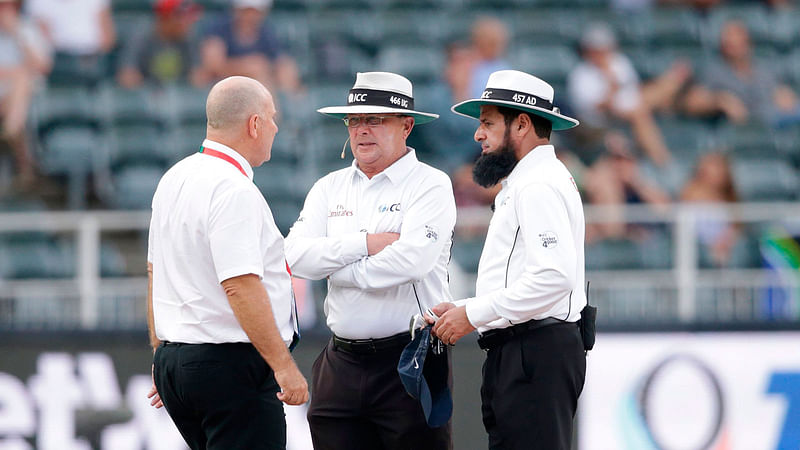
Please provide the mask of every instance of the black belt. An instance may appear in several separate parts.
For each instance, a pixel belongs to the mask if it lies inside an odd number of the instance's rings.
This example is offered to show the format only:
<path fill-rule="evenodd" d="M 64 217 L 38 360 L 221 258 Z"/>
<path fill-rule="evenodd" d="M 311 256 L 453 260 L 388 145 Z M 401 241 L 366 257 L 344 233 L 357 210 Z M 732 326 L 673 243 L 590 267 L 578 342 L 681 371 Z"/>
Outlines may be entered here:
<path fill-rule="evenodd" d="M 411 336 L 409 332 L 404 332 L 389 337 L 373 339 L 358 339 L 354 340 L 342 338 L 334 335 L 332 339 L 334 348 L 357 354 L 374 354 L 379 352 L 385 350 L 403 347 L 411 341 Z"/>
<path fill-rule="evenodd" d="M 560 323 L 569 323 L 569 322 L 550 317 L 539 320 L 533 319 L 523 323 L 517 324 L 507 328 L 489 330 L 481 335 L 478 340 L 478 344 L 481 349 L 488 350 L 504 343 L 512 339 L 529 333 L 539 328 Z"/>

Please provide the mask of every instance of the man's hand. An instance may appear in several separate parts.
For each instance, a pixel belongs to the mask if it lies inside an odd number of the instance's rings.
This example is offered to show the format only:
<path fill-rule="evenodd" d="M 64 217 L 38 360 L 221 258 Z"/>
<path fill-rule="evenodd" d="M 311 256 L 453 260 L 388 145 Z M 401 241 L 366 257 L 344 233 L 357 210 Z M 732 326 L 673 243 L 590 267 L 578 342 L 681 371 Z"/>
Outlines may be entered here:
<path fill-rule="evenodd" d="M 446 344 L 453 345 L 462 337 L 475 330 L 468 318 L 466 312 L 466 306 L 455 307 L 452 303 L 444 303 L 434 307 L 434 312 L 440 316 L 433 329 L 433 334 Z M 438 307 L 447 308 L 443 314 L 439 314 L 437 310 Z M 448 308 L 442 305 L 450 305 Z"/>
<path fill-rule="evenodd" d="M 399 233 L 387 232 L 382 233 L 376 233 L 366 234 L 368 255 L 372 256 L 380 252 L 386 247 L 399 239 L 400 235 Z"/>
<path fill-rule="evenodd" d="M 437 317 L 441 318 L 444 314 L 446 312 L 455 307 L 454 303 L 446 302 L 442 302 L 430 309 Z M 435 324 L 435 319 L 425 313 L 424 317 L 426 321 L 430 324 Z"/>
<path fill-rule="evenodd" d="M 289 405 L 301 405 L 308 401 L 308 386 L 306 380 L 293 362 L 286 367 L 281 370 L 275 371 L 275 378 L 282 391 L 277 393 L 277 398 L 281 401 Z"/>
<path fill-rule="evenodd" d="M 151 389 L 147 395 L 147 398 L 151 398 L 151 405 L 158 409 L 164 406 L 159 394 L 156 388 L 153 377 L 153 366 L 151 366 L 151 375 L 152 385 Z"/>

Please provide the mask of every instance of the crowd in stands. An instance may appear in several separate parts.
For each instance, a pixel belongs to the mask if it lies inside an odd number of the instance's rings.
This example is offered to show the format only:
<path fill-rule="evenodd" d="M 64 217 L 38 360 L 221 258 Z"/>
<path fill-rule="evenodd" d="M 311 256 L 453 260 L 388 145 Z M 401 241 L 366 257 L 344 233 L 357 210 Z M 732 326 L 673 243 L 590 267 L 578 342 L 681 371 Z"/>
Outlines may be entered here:
<path fill-rule="evenodd" d="M 217 80 L 238 73 L 256 78 L 278 94 L 281 125 L 272 175 L 255 179 L 268 197 L 286 193 L 286 202 L 297 206 L 278 222 L 285 230 L 311 182 L 323 172 L 350 163 L 337 158 L 346 134 L 318 118 L 313 110 L 325 104 L 336 104 L 358 71 L 391 69 L 413 80 L 418 104 L 442 116 L 429 127 L 418 127 L 410 140 L 424 160 L 451 172 L 459 207 L 490 205 L 495 193 L 472 183 L 470 166 L 480 149 L 472 140 L 475 123 L 449 112 L 449 105 L 480 95 L 489 73 L 508 67 L 528 71 L 555 85 L 557 106 L 581 121 L 581 126 L 556 141 L 557 151 L 575 175 L 586 203 L 618 207 L 619 220 L 589 227 L 588 244 L 609 240 L 646 240 L 665 233 L 656 227 L 625 226 L 623 205 L 644 204 L 657 208 L 674 201 L 706 203 L 796 199 L 800 161 L 800 103 L 793 88 L 800 80 L 800 61 L 790 17 L 800 18 L 789 1 L 659 0 L 558 1 L 508 2 L 469 0 L 427 1 L 338 2 L 334 0 L 204 0 L 0 0 L 0 199 L 43 196 L 51 208 L 146 208 L 160 174 L 203 138 L 203 91 Z M 750 265 L 752 257 L 735 258 L 747 232 L 723 213 L 710 212 L 698 230 L 706 266 Z M 764 174 L 765 186 L 738 177 L 739 167 L 754 159 L 774 161 L 782 175 Z M 76 156 L 60 155 L 62 166 L 51 161 L 58 149 L 82 146 L 88 169 L 74 170 Z M 60 127 L 80 122 L 85 133 L 59 134 Z M 120 202 L 118 194 L 139 189 L 141 196 Z M 152 117 L 126 116 L 124 111 L 146 111 Z M 60 97 L 73 108 L 57 114 Z M 138 110 L 133 105 L 141 92 L 147 105 Z M 295 190 L 283 190 L 287 176 L 294 179 Z M 420 23 L 402 23 L 410 11 Z"/>

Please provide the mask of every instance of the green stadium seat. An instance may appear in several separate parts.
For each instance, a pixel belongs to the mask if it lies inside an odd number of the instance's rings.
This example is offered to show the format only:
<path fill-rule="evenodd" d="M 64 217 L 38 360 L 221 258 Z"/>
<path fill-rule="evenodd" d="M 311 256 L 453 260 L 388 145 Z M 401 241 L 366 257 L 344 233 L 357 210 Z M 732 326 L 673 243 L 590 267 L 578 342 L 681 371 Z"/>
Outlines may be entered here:
<path fill-rule="evenodd" d="M 765 156 L 761 158 L 741 158 L 733 160 L 732 165 L 735 187 L 742 201 L 789 201 L 796 200 L 800 191 L 800 178 L 797 171 L 788 160 L 779 157 L 769 158 Z"/>
<path fill-rule="evenodd" d="M 160 180 L 166 168 L 162 165 L 145 163 L 143 164 L 130 164 L 123 167 L 114 172 L 112 178 L 112 185 L 113 195 L 106 199 L 107 203 L 114 208 L 129 210 L 148 210 L 151 206 L 153 195 Z"/>
<path fill-rule="evenodd" d="M 173 124 L 201 124 L 205 127 L 206 119 L 206 100 L 209 89 L 203 88 L 199 88 L 186 84 L 175 84 L 167 87 L 164 95 L 166 114 Z"/>
<path fill-rule="evenodd" d="M 509 59 L 514 67 L 525 72 L 531 73 L 547 81 L 552 84 L 563 84 L 568 74 L 579 62 L 579 58 L 569 46 L 561 45 L 553 45 L 549 46 L 539 45 L 519 47 L 510 52 Z"/>
<path fill-rule="evenodd" d="M 166 119 L 162 100 L 164 96 L 162 90 L 145 87 L 134 89 L 128 89 L 109 83 L 101 88 L 101 99 L 104 110 L 104 117 L 108 123 L 116 126 L 143 125 L 160 125 Z"/>
<path fill-rule="evenodd" d="M 451 254 L 452 260 L 458 264 L 463 270 L 469 273 L 475 273 L 477 270 L 484 244 L 484 235 L 472 237 L 464 237 L 456 236 L 451 249 Z"/>
<path fill-rule="evenodd" d="M 62 126 L 98 126 L 99 120 L 92 91 L 84 87 L 77 86 L 70 88 L 49 88 L 39 93 L 33 98 L 30 115 L 33 125 L 40 135 L 46 134 L 50 128 Z"/>
<path fill-rule="evenodd" d="M 444 66 L 444 56 L 441 49 L 424 46 L 385 46 L 381 51 L 377 59 L 377 69 L 401 74 L 415 83 L 423 83 L 437 80 L 443 72 Z"/>
<path fill-rule="evenodd" d="M 615 270 L 634 269 L 643 267 L 644 263 L 642 253 L 638 246 L 634 241 L 626 239 L 606 239 L 585 246 L 585 261 L 587 270 Z"/>
<path fill-rule="evenodd" d="M 381 40 L 388 45 L 426 45 L 438 47 L 440 43 L 445 41 L 447 28 L 439 25 L 448 21 L 451 17 L 441 11 L 434 10 L 430 11 L 413 9 L 403 10 L 392 10 L 381 13 L 379 17 L 381 24 L 380 28 Z"/>

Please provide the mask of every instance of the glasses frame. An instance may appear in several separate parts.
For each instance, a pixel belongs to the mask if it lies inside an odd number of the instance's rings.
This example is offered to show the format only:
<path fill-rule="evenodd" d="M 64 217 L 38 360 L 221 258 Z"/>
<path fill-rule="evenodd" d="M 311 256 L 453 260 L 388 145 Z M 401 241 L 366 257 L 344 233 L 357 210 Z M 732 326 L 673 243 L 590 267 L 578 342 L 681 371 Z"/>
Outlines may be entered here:
<path fill-rule="evenodd" d="M 347 128 L 358 128 L 362 123 L 371 128 L 382 126 L 385 119 L 387 118 L 396 117 L 394 116 L 384 116 L 369 115 L 365 116 L 358 116 L 350 118 L 346 117 L 342 119 L 344 123 Z M 377 118 L 377 123 L 372 124 L 368 122 Z"/>

